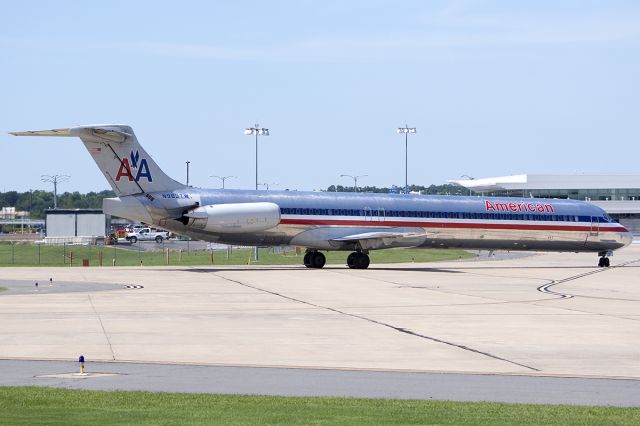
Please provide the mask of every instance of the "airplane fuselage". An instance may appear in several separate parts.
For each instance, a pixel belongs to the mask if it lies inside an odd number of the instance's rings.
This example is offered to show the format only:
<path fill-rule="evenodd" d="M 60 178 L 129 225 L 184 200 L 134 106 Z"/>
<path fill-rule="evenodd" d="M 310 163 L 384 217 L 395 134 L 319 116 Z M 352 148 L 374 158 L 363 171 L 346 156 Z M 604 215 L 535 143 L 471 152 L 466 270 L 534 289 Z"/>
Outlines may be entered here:
<path fill-rule="evenodd" d="M 630 243 L 632 237 L 625 228 L 615 221 L 602 209 L 586 202 L 560 199 L 511 198 L 319 192 L 218 190 L 186 188 L 182 190 L 162 192 L 135 197 L 149 213 L 153 223 L 175 232 L 206 240 L 232 244 L 259 245 L 298 245 L 321 250 L 341 250 L 372 249 L 395 247 L 419 247 L 520 250 L 587 251 L 600 252 L 614 250 Z M 274 203 L 279 207 L 280 219 L 276 226 L 260 232 L 209 232 L 191 227 L 174 219 L 180 217 L 182 213 L 197 206 L 251 203 L 258 202 Z M 356 242 L 339 240 L 344 236 L 385 231 L 417 236 L 407 238 Z"/>
<path fill-rule="evenodd" d="M 295 245 L 308 248 L 303 261 L 308 268 L 322 268 L 327 260 L 320 250 L 351 250 L 346 263 L 351 268 L 364 269 L 369 266 L 368 250 L 398 247 L 427 247 L 499 250 L 592 251 L 600 255 L 599 267 L 609 266 L 608 252 L 629 245 L 632 238 L 630 233 L 598 207 L 582 201 L 549 199 L 403 195 L 388 194 L 277 191 L 206 190 L 187 186 L 167 176 L 139 143 L 131 127 L 127 125 L 110 124 L 12 133 L 17 136 L 79 137 L 118 197 L 102 201 L 105 213 L 158 226 L 171 231 L 204 240 L 232 244 L 264 246 Z"/>

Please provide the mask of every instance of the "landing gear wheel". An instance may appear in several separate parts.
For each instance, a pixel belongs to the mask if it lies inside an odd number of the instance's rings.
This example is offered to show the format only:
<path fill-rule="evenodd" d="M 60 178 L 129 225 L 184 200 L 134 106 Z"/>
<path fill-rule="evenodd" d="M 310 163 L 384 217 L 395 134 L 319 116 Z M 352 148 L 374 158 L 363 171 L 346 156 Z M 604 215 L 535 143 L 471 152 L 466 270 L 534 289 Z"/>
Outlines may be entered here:
<path fill-rule="evenodd" d="M 360 253 L 356 260 L 356 269 L 367 269 L 370 263 L 370 259 L 368 255 L 363 253 Z"/>
<path fill-rule="evenodd" d="M 610 267 L 610 259 L 607 257 L 602 257 L 599 259 L 598 266 L 599 267 Z"/>
<path fill-rule="evenodd" d="M 368 255 L 364 253 L 360 252 L 353 252 L 348 256 L 347 261 L 347 266 L 352 269 L 367 269 L 370 263 L 370 260 Z"/>
<path fill-rule="evenodd" d="M 313 252 L 310 258 L 311 267 L 318 269 L 322 268 L 325 264 L 326 263 L 326 259 L 323 253 L 319 252 Z"/>
<path fill-rule="evenodd" d="M 357 252 L 353 252 L 352 254 L 351 252 L 347 258 L 347 266 L 350 268 L 354 268 L 355 260 L 358 254 Z"/>
<path fill-rule="evenodd" d="M 318 269 L 322 268 L 326 262 L 326 257 L 320 252 L 316 251 L 312 251 L 305 254 L 304 259 L 304 265 L 309 268 L 313 268 Z"/>

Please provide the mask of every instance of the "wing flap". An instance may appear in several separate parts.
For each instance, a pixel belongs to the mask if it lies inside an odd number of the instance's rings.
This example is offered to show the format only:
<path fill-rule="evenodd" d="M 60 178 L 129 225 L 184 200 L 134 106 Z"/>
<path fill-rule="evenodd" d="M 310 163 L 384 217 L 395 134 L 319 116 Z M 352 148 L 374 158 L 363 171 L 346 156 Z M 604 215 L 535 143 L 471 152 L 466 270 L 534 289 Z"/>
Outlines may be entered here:
<path fill-rule="evenodd" d="M 404 232 L 382 231 L 377 231 L 375 232 L 369 232 L 365 233 L 357 234 L 336 238 L 331 239 L 331 241 L 350 242 L 355 241 L 375 239 L 397 239 L 412 238 L 423 237 L 434 233 L 420 232 Z"/>
<path fill-rule="evenodd" d="M 413 246 L 417 246 L 428 236 L 437 232 L 427 232 L 421 229 L 413 231 L 376 231 L 350 235 L 334 238 L 328 241 L 336 243 L 356 243 L 361 249 L 378 249 L 402 246 L 408 247 Z"/>

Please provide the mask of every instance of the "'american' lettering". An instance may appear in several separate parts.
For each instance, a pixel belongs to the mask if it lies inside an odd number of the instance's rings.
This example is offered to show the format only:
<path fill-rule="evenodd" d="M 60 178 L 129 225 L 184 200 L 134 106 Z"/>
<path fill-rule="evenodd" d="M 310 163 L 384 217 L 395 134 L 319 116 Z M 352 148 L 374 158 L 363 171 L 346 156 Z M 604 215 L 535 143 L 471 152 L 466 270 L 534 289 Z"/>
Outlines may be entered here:
<path fill-rule="evenodd" d="M 538 203 L 519 201 L 521 202 L 493 202 L 489 200 L 485 200 L 485 210 L 488 212 L 513 212 L 536 213 L 555 213 L 555 209 L 551 204 L 545 203 Z"/>

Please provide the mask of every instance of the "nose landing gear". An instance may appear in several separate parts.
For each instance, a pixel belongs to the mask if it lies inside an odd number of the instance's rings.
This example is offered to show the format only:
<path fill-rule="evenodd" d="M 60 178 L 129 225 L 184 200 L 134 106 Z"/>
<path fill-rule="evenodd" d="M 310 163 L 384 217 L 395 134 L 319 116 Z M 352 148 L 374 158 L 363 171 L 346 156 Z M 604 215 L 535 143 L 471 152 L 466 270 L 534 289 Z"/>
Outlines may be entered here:
<path fill-rule="evenodd" d="M 597 254 L 601 257 L 600 258 L 598 263 L 598 267 L 610 267 L 610 260 L 608 256 L 607 258 L 607 252 L 601 252 Z"/>
<path fill-rule="evenodd" d="M 347 259 L 347 266 L 352 269 L 367 269 L 370 263 L 369 255 L 361 251 L 357 251 L 350 254 Z"/>
<path fill-rule="evenodd" d="M 304 256 L 303 260 L 304 264 L 307 268 L 314 268 L 319 269 L 324 266 L 326 262 L 326 258 L 323 253 L 316 250 L 312 250 L 307 252 Z"/>

